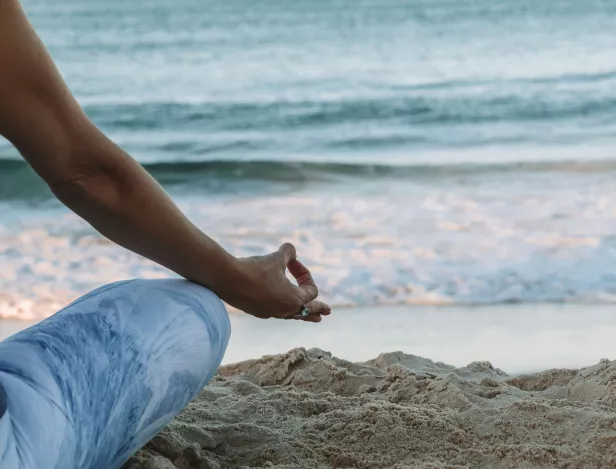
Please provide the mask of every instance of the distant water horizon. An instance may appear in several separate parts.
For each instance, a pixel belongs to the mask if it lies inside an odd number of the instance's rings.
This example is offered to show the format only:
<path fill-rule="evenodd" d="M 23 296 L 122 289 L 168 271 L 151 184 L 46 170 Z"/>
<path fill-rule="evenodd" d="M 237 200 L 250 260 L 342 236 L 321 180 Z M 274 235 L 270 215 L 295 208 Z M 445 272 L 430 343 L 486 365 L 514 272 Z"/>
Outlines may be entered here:
<path fill-rule="evenodd" d="M 616 2 L 564 0 L 545 2 L 502 0 L 361 0 L 305 1 L 193 0 L 163 1 L 23 0 L 23 6 L 82 106 L 95 123 L 150 171 L 196 224 L 237 256 L 265 254 L 287 240 L 296 244 L 302 259 L 312 268 L 325 298 L 337 307 L 412 304 L 616 303 L 616 56 L 613 52 Z M 0 318 L 41 318 L 99 284 L 133 276 L 158 277 L 171 273 L 113 245 L 60 205 L 6 141 L 0 141 Z"/>

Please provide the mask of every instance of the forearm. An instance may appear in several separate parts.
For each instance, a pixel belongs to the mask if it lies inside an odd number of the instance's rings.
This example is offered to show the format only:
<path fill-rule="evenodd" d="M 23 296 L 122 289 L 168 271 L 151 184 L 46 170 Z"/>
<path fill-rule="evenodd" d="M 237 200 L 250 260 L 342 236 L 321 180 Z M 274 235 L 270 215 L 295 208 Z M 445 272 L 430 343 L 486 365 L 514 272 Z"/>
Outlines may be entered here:
<path fill-rule="evenodd" d="M 59 199 L 111 240 L 221 294 L 236 264 L 232 256 L 188 221 L 161 188 L 140 165 L 102 134 L 88 118 L 68 89 L 45 48 L 29 24 L 17 0 L 0 0 L 0 134 L 10 140 L 34 169 L 48 184 Z"/>
<path fill-rule="evenodd" d="M 236 259 L 198 229 L 184 216 L 154 179 L 134 160 L 103 135 L 87 117 L 69 90 L 42 43 L 34 32 L 17 0 L 0 0 L 0 134 L 11 141 L 33 168 L 47 183 L 58 198 L 105 236 L 119 244 L 172 270 L 184 277 L 207 287 L 231 305 L 258 317 L 296 318 L 298 311 L 305 312 L 300 319 L 319 323 L 322 314 L 330 314 L 327 305 L 316 300 L 318 291 L 310 272 L 296 258 L 295 248 L 287 243 L 274 253 L 258 258 Z M 298 286 L 293 285 L 285 276 L 286 268 L 298 281 Z"/>
<path fill-rule="evenodd" d="M 161 187 L 139 164 L 103 135 L 91 123 L 86 122 L 82 130 L 71 143 L 69 160 L 84 163 L 77 164 L 70 178 L 58 183 L 50 183 L 50 187 L 59 200 L 87 221 L 102 234 L 122 246 L 162 265 L 184 277 L 208 287 L 219 294 L 223 293 L 223 283 L 234 275 L 235 259 L 218 244 L 195 227 L 180 211 Z"/>

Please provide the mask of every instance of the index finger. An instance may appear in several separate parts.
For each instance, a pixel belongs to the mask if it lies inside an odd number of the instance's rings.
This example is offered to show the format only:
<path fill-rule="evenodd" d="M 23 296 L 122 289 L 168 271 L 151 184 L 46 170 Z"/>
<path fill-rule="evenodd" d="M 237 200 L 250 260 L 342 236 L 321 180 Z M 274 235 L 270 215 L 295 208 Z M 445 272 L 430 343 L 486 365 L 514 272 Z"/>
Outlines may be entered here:
<path fill-rule="evenodd" d="M 302 299 L 306 302 L 314 300 L 318 295 L 318 289 L 309 269 L 298 260 L 295 259 L 287 264 L 289 271 L 297 281 L 301 293 Z"/>

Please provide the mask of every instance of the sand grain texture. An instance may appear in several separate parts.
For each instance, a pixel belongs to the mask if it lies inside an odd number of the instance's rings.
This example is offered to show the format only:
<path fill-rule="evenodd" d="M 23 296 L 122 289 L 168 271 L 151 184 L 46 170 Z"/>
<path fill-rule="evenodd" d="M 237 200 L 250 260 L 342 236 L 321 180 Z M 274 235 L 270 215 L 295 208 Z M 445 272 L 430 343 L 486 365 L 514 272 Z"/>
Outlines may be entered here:
<path fill-rule="evenodd" d="M 365 363 L 354 363 L 336 358 L 320 350 L 293 349 L 287 353 L 223 367 L 212 381 L 181 415 L 125 465 L 123 469 L 311 468 L 394 468 L 399 469 L 524 468 L 616 469 L 616 363 L 603 360 L 598 364 L 581 370 L 554 370 L 512 378 L 487 362 L 478 362 L 459 368 L 399 352 L 384 354 Z"/>

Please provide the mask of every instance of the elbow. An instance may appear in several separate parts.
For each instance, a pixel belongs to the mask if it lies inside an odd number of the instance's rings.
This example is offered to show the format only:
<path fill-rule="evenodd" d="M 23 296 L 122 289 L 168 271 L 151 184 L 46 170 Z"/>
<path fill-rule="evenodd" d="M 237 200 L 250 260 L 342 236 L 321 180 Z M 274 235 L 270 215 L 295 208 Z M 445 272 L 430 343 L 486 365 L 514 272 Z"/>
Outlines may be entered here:
<path fill-rule="evenodd" d="M 114 208 L 118 207 L 131 191 L 133 172 L 131 166 L 132 159 L 94 128 L 92 133 L 84 132 L 79 140 L 70 145 L 71 150 L 61 177 L 47 180 L 48 185 L 53 193 L 59 200 L 70 208 L 75 209 L 84 205 Z"/>
<path fill-rule="evenodd" d="M 77 159 L 75 164 L 71 165 L 63 178 L 55 181 L 48 181 L 48 186 L 56 198 L 69 208 L 81 215 L 90 209 L 103 210 L 113 210 L 120 206 L 127 190 L 125 171 L 121 167 L 121 165 L 93 157 L 94 158 Z M 85 164 L 79 161 L 88 161 Z"/>
<path fill-rule="evenodd" d="M 143 169 L 138 163 L 92 125 L 78 133 L 79 137 L 70 144 L 71 152 L 61 178 L 46 182 L 58 200 L 84 218 L 119 214 L 127 211 L 135 204 L 142 204 L 147 195 L 147 190 L 143 191 L 143 186 L 148 184 Z"/>
<path fill-rule="evenodd" d="M 109 176 L 103 172 L 98 173 L 80 174 L 72 177 L 60 183 L 48 185 L 56 198 L 70 209 L 83 216 L 90 209 L 97 209 L 110 208 L 118 204 L 119 198 L 119 192 L 117 186 Z"/>

